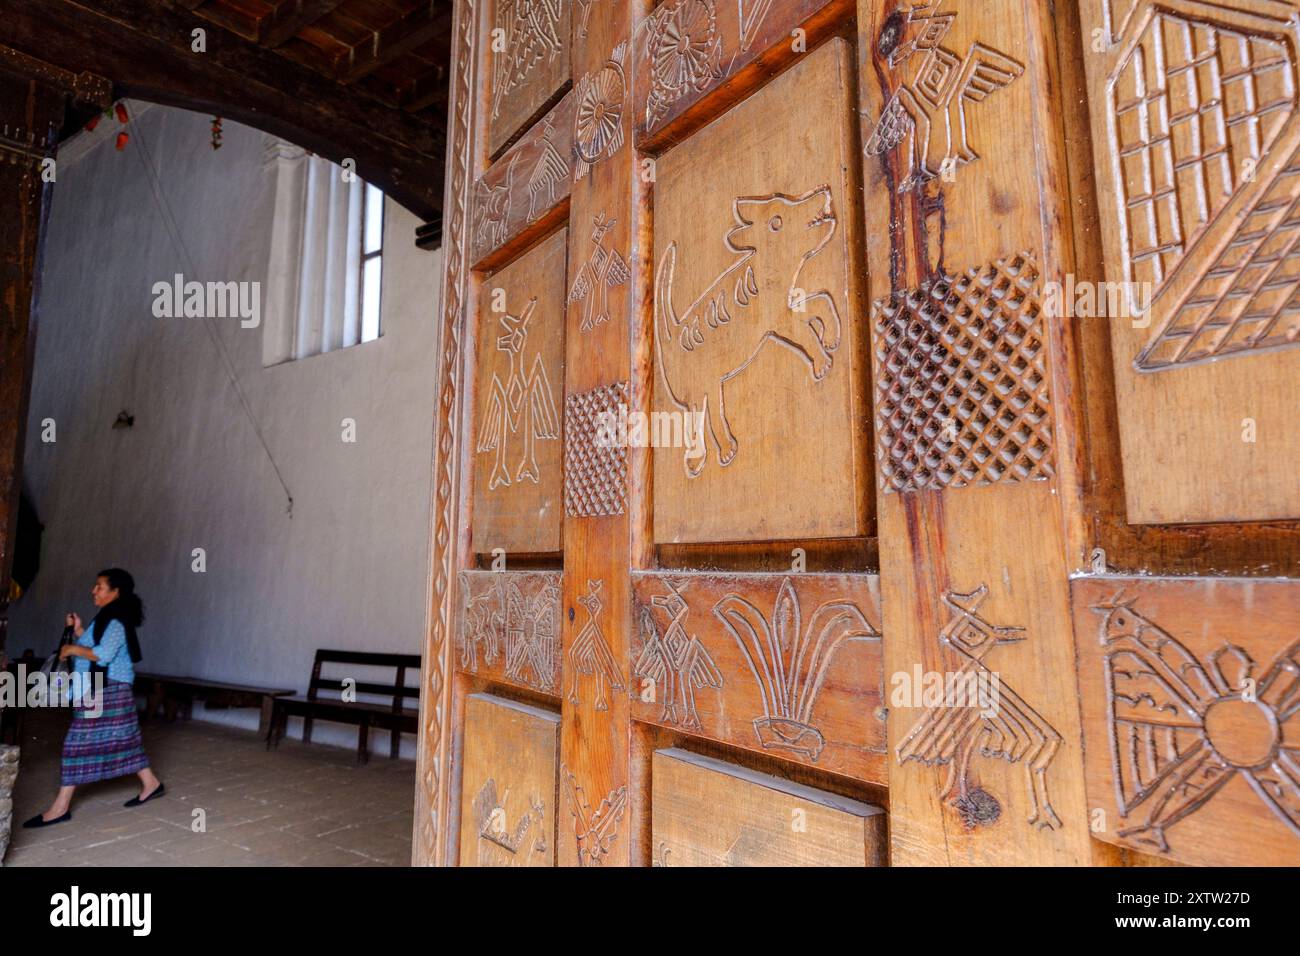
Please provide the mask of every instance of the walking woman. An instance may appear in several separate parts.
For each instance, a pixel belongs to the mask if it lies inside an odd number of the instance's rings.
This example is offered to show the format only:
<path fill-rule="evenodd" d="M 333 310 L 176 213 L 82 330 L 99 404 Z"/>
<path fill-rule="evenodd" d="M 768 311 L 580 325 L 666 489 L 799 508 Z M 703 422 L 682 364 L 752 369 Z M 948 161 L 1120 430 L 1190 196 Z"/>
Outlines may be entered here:
<path fill-rule="evenodd" d="M 143 748 L 133 689 L 134 665 L 141 657 L 136 630 L 144 621 L 144 608 L 131 575 L 119 567 L 101 571 L 91 592 L 94 605 L 100 609 L 87 629 L 74 612 L 66 620 L 78 639 L 61 647 L 60 658 L 74 657 L 74 717 L 62 747 L 62 785 L 50 809 L 23 823 L 26 828 L 43 827 L 71 820 L 71 800 L 76 786 L 135 773 L 141 779 L 142 791 L 124 805 L 134 807 L 163 794 L 165 787 L 153 772 Z M 96 671 L 104 672 L 103 694 L 93 711 L 81 705 L 80 692 L 93 693 L 90 683 Z"/>

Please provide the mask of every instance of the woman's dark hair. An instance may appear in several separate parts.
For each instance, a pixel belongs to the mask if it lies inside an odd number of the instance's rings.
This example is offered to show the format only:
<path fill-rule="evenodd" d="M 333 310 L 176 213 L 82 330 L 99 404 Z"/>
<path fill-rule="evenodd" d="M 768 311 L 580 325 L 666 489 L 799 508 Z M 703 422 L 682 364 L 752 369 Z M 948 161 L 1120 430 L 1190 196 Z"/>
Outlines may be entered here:
<path fill-rule="evenodd" d="M 110 568 L 99 572 L 97 576 L 106 579 L 110 588 L 117 590 L 120 594 L 114 603 L 120 611 L 123 622 L 133 627 L 139 627 L 145 620 L 144 606 L 142 600 L 135 592 L 135 583 L 131 574 L 122 568 Z"/>

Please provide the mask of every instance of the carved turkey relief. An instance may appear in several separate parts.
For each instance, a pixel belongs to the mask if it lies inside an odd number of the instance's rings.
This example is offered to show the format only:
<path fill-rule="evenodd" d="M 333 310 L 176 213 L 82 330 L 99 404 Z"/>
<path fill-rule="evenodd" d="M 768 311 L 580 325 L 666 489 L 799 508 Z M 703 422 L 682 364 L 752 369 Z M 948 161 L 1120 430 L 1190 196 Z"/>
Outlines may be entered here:
<path fill-rule="evenodd" d="M 845 176 L 852 167 L 851 111 L 847 96 L 847 49 L 835 40 L 656 161 L 654 311 L 654 412 L 679 419 L 682 441 L 655 449 L 655 538 L 662 542 L 718 541 L 854 535 L 864 528 L 863 457 L 864 370 L 860 366 L 853 316 L 857 309 L 856 192 Z"/>
<path fill-rule="evenodd" d="M 495 0 L 491 31 L 485 41 L 490 49 L 491 88 L 490 115 L 490 149 L 494 154 L 526 126 L 563 86 L 570 73 L 570 32 L 571 0 Z"/>
<path fill-rule="evenodd" d="M 561 231 L 486 280 L 479 308 L 478 379 L 473 437 L 475 503 L 473 525 L 475 549 L 484 554 L 500 548 L 508 552 L 554 552 L 560 549 L 562 400 L 564 377 L 564 278 L 567 232 Z"/>

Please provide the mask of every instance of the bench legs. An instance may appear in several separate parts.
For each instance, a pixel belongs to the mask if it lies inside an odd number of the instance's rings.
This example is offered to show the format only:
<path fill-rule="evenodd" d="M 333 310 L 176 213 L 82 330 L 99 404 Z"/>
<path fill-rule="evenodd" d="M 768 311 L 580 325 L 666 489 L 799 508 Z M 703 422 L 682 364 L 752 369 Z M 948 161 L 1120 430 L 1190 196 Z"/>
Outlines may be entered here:
<path fill-rule="evenodd" d="M 368 748 L 368 743 L 370 726 L 368 717 L 363 717 L 359 725 L 358 744 L 358 762 L 363 764 L 368 762 L 369 755 Z"/>
<path fill-rule="evenodd" d="M 401 734 L 399 729 L 395 727 L 390 731 L 390 759 L 394 759 L 398 758 L 400 751 L 400 746 Z"/>
<path fill-rule="evenodd" d="M 274 698 L 267 696 L 262 700 L 259 724 L 259 734 L 264 736 L 268 735 L 271 725 L 274 707 L 273 704 Z"/>

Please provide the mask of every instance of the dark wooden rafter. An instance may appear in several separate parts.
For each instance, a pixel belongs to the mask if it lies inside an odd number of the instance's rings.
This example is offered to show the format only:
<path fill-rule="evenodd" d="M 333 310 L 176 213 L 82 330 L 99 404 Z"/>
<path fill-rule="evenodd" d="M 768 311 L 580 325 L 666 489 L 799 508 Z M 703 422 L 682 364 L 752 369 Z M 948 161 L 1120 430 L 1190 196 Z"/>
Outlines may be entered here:
<path fill-rule="evenodd" d="M 38 5 L 19 0 L 0 0 L 0 43 L 71 72 L 90 72 L 113 81 L 115 94 L 221 115 L 282 137 L 333 160 L 355 159 L 358 173 L 427 221 L 441 208 L 445 137 L 442 119 L 431 114 L 422 118 L 375 101 L 363 91 L 339 83 L 207 21 L 206 52 L 194 53 L 190 46 L 197 15 L 162 0 L 95 0 L 93 7 L 83 0 L 44 0 Z M 400 54 L 381 41 L 376 56 L 384 62 Z M 422 31 L 421 44 L 432 35 Z"/>
<path fill-rule="evenodd" d="M 272 48 L 279 47 L 304 28 L 313 24 L 342 5 L 345 0 L 285 0 L 276 9 L 259 23 L 259 43 Z"/>
<path fill-rule="evenodd" d="M 370 39 L 353 48 L 339 63 L 339 78 L 345 83 L 353 83 L 403 55 L 423 45 L 436 36 L 450 33 L 453 9 L 451 0 L 424 0 L 422 5 L 382 29 L 375 31 Z"/>

